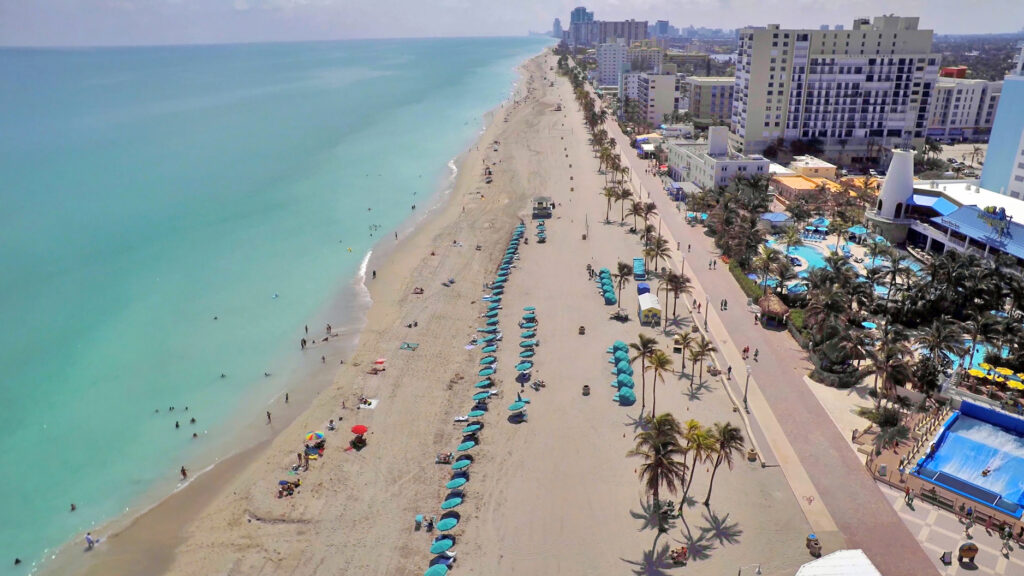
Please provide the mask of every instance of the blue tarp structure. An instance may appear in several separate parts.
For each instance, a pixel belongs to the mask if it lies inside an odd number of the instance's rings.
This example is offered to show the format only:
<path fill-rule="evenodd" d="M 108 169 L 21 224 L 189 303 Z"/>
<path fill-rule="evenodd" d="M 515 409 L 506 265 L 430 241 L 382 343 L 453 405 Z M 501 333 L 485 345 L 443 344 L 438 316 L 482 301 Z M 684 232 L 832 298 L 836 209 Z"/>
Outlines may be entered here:
<path fill-rule="evenodd" d="M 774 224 L 780 224 L 791 221 L 791 217 L 787 214 L 783 212 L 766 212 L 761 214 L 760 219 L 770 222 Z"/>
<path fill-rule="evenodd" d="M 826 218 L 822 217 L 818 217 L 810 223 L 816 227 L 822 227 L 826 228 L 830 225 L 830 220 Z"/>
<path fill-rule="evenodd" d="M 852 234 L 859 235 L 863 235 L 868 233 L 867 228 L 861 225 L 850 227 L 847 231 Z"/>
<path fill-rule="evenodd" d="M 973 239 L 1008 253 L 1018 258 L 1024 258 L 1024 231 L 1019 223 L 1010 222 L 1003 234 L 988 224 L 983 212 L 975 206 L 964 206 L 945 216 L 933 217 L 931 221 L 945 227 L 950 228 Z"/>
<path fill-rule="evenodd" d="M 637 283 L 637 295 L 641 294 L 650 293 L 650 288 L 649 284 L 644 282 Z"/>
<path fill-rule="evenodd" d="M 944 198 L 920 194 L 913 194 L 908 202 L 908 205 L 926 207 L 930 207 L 943 216 L 946 216 L 955 212 L 958 208 L 955 204 Z"/>

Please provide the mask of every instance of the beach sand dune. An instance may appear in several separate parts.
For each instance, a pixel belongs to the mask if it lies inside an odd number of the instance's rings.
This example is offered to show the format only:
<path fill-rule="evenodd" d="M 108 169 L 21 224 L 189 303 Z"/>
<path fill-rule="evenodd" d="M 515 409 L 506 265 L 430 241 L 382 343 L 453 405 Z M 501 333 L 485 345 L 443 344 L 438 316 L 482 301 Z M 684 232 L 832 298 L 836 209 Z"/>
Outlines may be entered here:
<path fill-rule="evenodd" d="M 614 404 L 606 348 L 615 340 L 635 341 L 639 331 L 668 340 L 656 330 L 614 322 L 584 267 L 600 268 L 639 255 L 640 241 L 617 222 L 604 224 L 603 183 L 568 82 L 560 78 L 549 88 L 555 58 L 547 54 L 525 64 L 521 90 L 532 89 L 525 103 L 504 105 L 475 148 L 464 157 L 454 192 L 445 207 L 407 239 L 370 282 L 374 302 L 356 354 L 306 412 L 248 462 L 242 471 L 215 488 L 217 497 L 171 541 L 136 540 L 138 549 L 95 559 L 89 573 L 195 575 L 419 574 L 428 567 L 431 535 L 412 529 L 415 515 L 439 516 L 450 468 L 434 464 L 435 453 L 453 450 L 462 436 L 452 418 L 469 410 L 481 351 L 464 349 L 483 322 L 482 284 L 492 277 L 515 224 L 527 217 L 527 244 L 509 281 L 500 317 L 505 339 L 497 354 L 500 397 L 492 400 L 474 457 L 459 526 L 455 529 L 458 572 L 485 574 L 619 574 L 671 568 L 658 554 L 684 541 L 705 552 L 686 569 L 705 574 L 733 573 L 738 566 L 760 562 L 765 574 L 791 574 L 807 556 L 802 544 L 809 527 L 781 471 L 739 461 L 734 471 L 719 470 L 711 510 L 698 505 L 687 509 L 686 520 L 659 537 L 650 528 L 636 472 L 640 461 L 625 456 L 632 445 L 641 404 L 625 409 Z M 686 398 L 687 379 L 672 373 L 658 389 L 658 412 L 673 411 L 680 420 L 738 421 L 724 392 L 713 383 L 698 399 Z M 336 432 L 327 432 L 327 454 L 302 475 L 302 489 L 291 498 L 276 498 L 278 480 L 287 479 L 306 431 L 323 430 L 329 418 L 343 417 Z M 513 382 L 519 353 L 517 320 L 526 305 L 536 306 L 539 319 L 535 377 L 547 382 L 538 392 Z M 527 213 L 531 196 L 544 194 L 560 203 L 547 226 L 548 243 L 539 245 Z M 519 391 L 530 399 L 528 423 L 510 424 L 506 407 Z M 345 450 L 352 424 L 368 425 L 368 446 L 360 452 Z M 146 565 L 146 546 L 176 550 L 173 558 Z M 707 489 L 706 466 L 702 464 L 691 494 L 700 502 Z M 633 285 L 624 288 L 622 306 L 631 312 L 637 304 Z M 366 370 L 378 356 L 388 358 L 384 374 L 368 375 Z M 373 410 L 354 410 L 360 395 L 380 401 Z M 416 352 L 398 351 L 403 340 L 420 344 Z M 484 163 L 494 170 L 494 182 L 483 184 Z M 440 284 L 451 276 L 457 281 L 450 289 Z M 591 385 L 591 396 L 581 396 L 583 384 Z M 117 535 L 108 549 L 117 550 Z"/>

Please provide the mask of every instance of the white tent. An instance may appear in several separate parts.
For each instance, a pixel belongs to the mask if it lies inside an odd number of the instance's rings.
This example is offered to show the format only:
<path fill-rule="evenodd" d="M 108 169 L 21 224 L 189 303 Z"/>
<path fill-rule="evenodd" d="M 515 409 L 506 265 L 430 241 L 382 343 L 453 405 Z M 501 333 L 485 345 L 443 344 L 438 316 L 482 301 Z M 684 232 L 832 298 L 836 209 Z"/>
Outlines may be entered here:
<path fill-rule="evenodd" d="M 661 321 L 661 306 L 656 296 L 650 293 L 638 294 L 640 320 L 641 324 L 659 325 Z"/>
<path fill-rule="evenodd" d="M 839 550 L 803 565 L 797 572 L 795 576 L 882 576 L 863 551 L 859 549 Z"/>

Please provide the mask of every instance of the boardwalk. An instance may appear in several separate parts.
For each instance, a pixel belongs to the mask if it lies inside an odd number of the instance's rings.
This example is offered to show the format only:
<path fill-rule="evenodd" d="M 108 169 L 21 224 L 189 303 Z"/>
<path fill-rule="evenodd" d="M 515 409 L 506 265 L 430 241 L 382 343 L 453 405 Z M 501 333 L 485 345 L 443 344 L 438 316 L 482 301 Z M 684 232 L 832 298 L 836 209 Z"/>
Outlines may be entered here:
<path fill-rule="evenodd" d="M 706 295 L 710 295 L 709 324 L 719 347 L 738 375 L 744 372 L 739 349 L 746 345 L 760 350 L 759 362 L 754 363 L 751 381 L 752 397 L 755 388 L 763 395 L 781 429 L 821 499 L 818 503 L 794 488 L 808 510 L 823 504 L 844 538 L 846 548 L 863 548 L 882 573 L 893 576 L 935 573 L 934 565 L 897 515 L 832 422 L 829 415 L 802 380 L 809 367 L 806 355 L 787 333 L 767 331 L 754 325 L 752 314 L 745 307 L 746 297 L 721 261 L 717 270 L 707 270 L 706 262 L 717 254 L 711 239 L 705 236 L 701 227 L 689 227 L 678 214 L 676 204 L 667 197 L 658 178 L 644 172 L 646 161 L 636 157 L 629 148 L 629 141 L 614 123 L 608 122 L 607 129 L 630 164 L 634 181 L 640 180 L 645 194 L 656 203 L 664 219 L 662 224 L 680 244 L 686 260 L 685 266 L 695 285 L 694 297 L 707 303 Z M 729 311 L 719 312 L 717 303 L 724 298 L 729 301 Z M 760 421 L 771 415 L 760 414 L 752 401 L 752 416 Z M 692 252 L 686 253 L 686 244 L 692 245 Z M 771 427 L 762 426 L 768 435 Z"/>

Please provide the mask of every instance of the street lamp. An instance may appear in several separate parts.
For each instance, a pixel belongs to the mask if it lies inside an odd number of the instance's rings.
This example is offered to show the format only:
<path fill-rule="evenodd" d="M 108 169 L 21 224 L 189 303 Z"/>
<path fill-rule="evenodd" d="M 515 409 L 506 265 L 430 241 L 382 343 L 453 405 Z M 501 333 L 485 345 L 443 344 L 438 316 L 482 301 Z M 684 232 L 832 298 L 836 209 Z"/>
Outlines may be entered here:
<path fill-rule="evenodd" d="M 748 397 L 748 392 L 750 376 L 752 371 L 752 367 L 748 364 L 746 367 L 746 378 L 744 390 L 743 402 L 745 411 L 749 414 L 749 408 L 747 399 Z"/>
<path fill-rule="evenodd" d="M 704 315 L 704 330 L 707 331 L 708 329 L 708 318 L 710 307 L 710 296 L 706 294 L 706 301 Z"/>
<path fill-rule="evenodd" d="M 752 566 L 756 566 L 755 575 L 760 576 L 762 573 L 761 568 L 759 563 L 757 564 L 752 564 L 740 567 L 737 573 L 737 576 L 742 576 L 742 572 L 744 568 L 748 568 Z"/>

